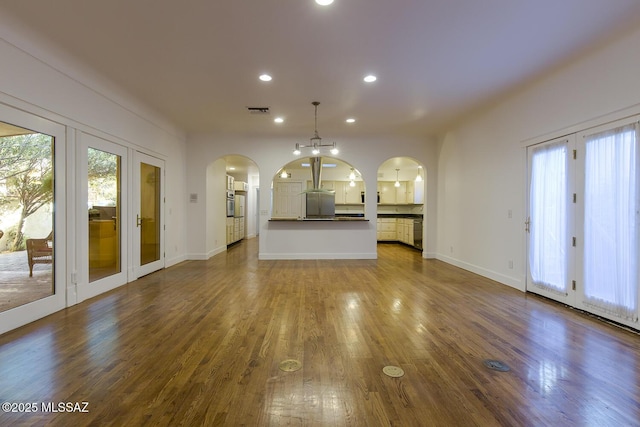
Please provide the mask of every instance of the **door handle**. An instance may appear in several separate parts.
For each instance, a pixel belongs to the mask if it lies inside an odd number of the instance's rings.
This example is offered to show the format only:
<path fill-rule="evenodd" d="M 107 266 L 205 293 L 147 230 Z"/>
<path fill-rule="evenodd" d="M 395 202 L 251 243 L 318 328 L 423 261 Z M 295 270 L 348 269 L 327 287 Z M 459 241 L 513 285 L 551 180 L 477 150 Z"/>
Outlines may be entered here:
<path fill-rule="evenodd" d="M 136 216 L 136 226 L 139 227 L 142 225 L 142 220 L 144 219 L 140 217 L 138 213 Z"/>

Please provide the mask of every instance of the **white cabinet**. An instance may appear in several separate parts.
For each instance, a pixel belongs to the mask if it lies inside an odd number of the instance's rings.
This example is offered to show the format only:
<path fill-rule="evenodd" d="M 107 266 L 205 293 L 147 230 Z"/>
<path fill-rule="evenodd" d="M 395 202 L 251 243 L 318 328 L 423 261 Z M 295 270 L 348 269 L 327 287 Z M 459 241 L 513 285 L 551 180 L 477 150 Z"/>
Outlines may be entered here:
<path fill-rule="evenodd" d="M 248 184 L 245 182 L 239 181 L 235 181 L 234 179 L 233 185 L 233 189 L 236 191 L 242 191 L 246 192 L 248 189 Z"/>
<path fill-rule="evenodd" d="M 413 181 L 400 181 L 397 188 L 394 181 L 378 181 L 378 190 L 380 194 L 380 204 L 423 204 L 424 185 L 422 181 L 417 184 Z"/>
<path fill-rule="evenodd" d="M 394 182 L 388 181 L 379 181 L 377 185 L 380 198 L 379 204 L 396 204 L 396 190 L 394 186 Z"/>
<path fill-rule="evenodd" d="M 226 225 L 227 245 L 231 244 L 243 239 L 245 236 L 245 231 L 244 218 L 242 217 L 236 218 L 232 217 L 228 217 L 226 221 Z"/>
<path fill-rule="evenodd" d="M 244 217 L 240 217 L 238 218 L 234 218 L 234 241 L 238 241 L 243 239 L 244 237 Z"/>
<path fill-rule="evenodd" d="M 377 218 L 377 241 L 397 241 L 412 246 L 414 245 L 414 222 L 413 218 Z"/>
<path fill-rule="evenodd" d="M 412 203 L 412 199 L 410 202 L 407 196 L 407 182 L 402 180 L 397 187 L 396 187 L 394 182 L 394 185 L 396 196 L 395 204 L 403 204 Z"/>
<path fill-rule="evenodd" d="M 397 218 L 397 240 L 403 243 L 410 245 L 414 245 L 413 226 L 413 219 L 409 218 Z"/>
<path fill-rule="evenodd" d="M 227 175 L 226 176 L 226 181 L 227 181 L 226 185 L 226 189 L 229 190 L 233 191 L 234 189 L 234 182 L 235 180 L 233 176 Z"/>
<path fill-rule="evenodd" d="M 335 194 L 335 204 L 362 204 L 361 194 L 363 186 L 363 182 L 355 182 L 355 186 L 351 187 L 349 181 L 332 181 L 333 187 Z"/>
<path fill-rule="evenodd" d="M 415 185 L 414 181 L 406 181 L 405 184 L 405 203 L 411 204 L 415 203 L 414 196 L 414 189 Z"/>
<path fill-rule="evenodd" d="M 396 218 L 377 218 L 377 241 L 397 241 L 397 231 Z"/>
<path fill-rule="evenodd" d="M 231 217 L 227 217 L 226 222 L 226 227 L 227 245 L 228 245 L 235 242 L 234 237 L 234 222 L 235 218 Z"/>
<path fill-rule="evenodd" d="M 335 181 L 321 181 L 320 186 L 321 189 L 328 190 L 335 190 Z"/>
<path fill-rule="evenodd" d="M 362 203 L 363 182 L 358 181 L 354 181 L 355 186 L 351 187 L 350 182 L 345 182 L 345 192 L 344 190 L 345 198 L 345 204 L 358 204 Z"/>

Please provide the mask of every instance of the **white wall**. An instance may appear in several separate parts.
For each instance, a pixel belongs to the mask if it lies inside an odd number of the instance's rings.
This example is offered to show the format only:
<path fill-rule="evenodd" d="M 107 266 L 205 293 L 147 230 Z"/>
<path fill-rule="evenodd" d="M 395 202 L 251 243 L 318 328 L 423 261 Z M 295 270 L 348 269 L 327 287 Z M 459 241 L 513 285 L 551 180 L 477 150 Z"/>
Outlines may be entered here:
<path fill-rule="evenodd" d="M 524 291 L 526 267 L 524 223 L 526 215 L 526 159 L 523 141 L 535 138 L 541 140 L 560 135 L 569 128 L 576 130 L 602 116 L 614 117 L 626 114 L 640 104 L 640 29 L 560 69 L 489 108 L 481 110 L 447 132 L 439 140 L 440 147 L 438 163 L 438 258 L 494 279 Z M 513 261 L 513 268 L 509 268 L 509 261 Z"/>
<path fill-rule="evenodd" d="M 261 259 L 376 258 L 376 228 L 377 206 L 374 198 L 369 198 L 365 208 L 365 217 L 371 221 L 357 224 L 311 224 L 307 222 L 300 224 L 269 222 L 271 180 L 278 170 L 296 157 L 291 152 L 296 140 L 247 138 L 236 135 L 202 134 L 189 136 L 187 161 L 189 165 L 187 181 L 188 193 L 198 193 L 198 203 L 190 203 L 188 209 L 188 228 L 189 256 L 193 259 L 205 259 L 210 255 L 211 239 L 221 241 L 227 237 L 216 234 L 208 237 L 199 230 L 199 224 L 223 221 L 224 218 L 207 219 L 207 197 L 214 197 L 218 200 L 224 201 L 224 194 L 206 189 L 206 171 L 210 163 L 227 155 L 243 155 L 256 163 L 260 174 L 259 236 L 259 255 Z M 379 136 L 374 138 L 351 139 L 335 138 L 340 145 L 340 153 L 337 157 L 355 167 L 362 175 L 367 189 L 376 189 L 378 167 L 386 160 L 393 157 L 410 157 L 425 165 L 427 187 L 425 217 L 426 245 L 422 256 L 432 256 L 436 249 L 436 222 L 437 146 L 431 141 L 393 136 Z"/>
<path fill-rule="evenodd" d="M 167 265 L 171 265 L 186 259 L 186 238 L 184 231 L 186 224 L 186 134 L 153 111 L 139 103 L 94 71 L 85 67 L 51 45 L 45 40 L 39 38 L 5 16 L 0 16 L 0 56 L 2 63 L 0 70 L 0 102 L 67 126 L 67 150 L 73 152 L 75 140 L 72 136 L 76 130 L 95 135 L 133 150 L 141 151 L 164 160 L 166 173 L 166 202 L 165 209 L 166 221 L 165 244 Z M 73 230 L 68 230 L 67 239 L 73 240 Z"/>
<path fill-rule="evenodd" d="M 226 206 L 225 202 L 226 194 L 226 163 L 223 159 L 219 159 L 208 165 L 206 172 L 206 194 L 204 194 L 204 203 L 206 203 L 206 227 L 202 227 L 206 232 L 206 259 L 216 254 L 226 250 Z"/>

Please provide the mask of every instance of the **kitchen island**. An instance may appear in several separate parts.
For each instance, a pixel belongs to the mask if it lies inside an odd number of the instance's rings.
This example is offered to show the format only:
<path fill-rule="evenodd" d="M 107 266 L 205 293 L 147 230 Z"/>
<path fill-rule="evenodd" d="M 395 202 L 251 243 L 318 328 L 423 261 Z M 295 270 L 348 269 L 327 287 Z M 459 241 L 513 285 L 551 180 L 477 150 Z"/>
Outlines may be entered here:
<path fill-rule="evenodd" d="M 333 222 L 345 222 L 343 221 L 352 222 L 366 222 L 370 220 L 363 217 L 341 216 L 334 217 L 328 217 L 324 218 L 320 217 L 316 218 L 288 218 L 284 217 L 278 218 L 272 218 L 268 221 L 281 222 L 287 222 L 285 221 L 294 222 L 316 222 L 320 221 Z"/>

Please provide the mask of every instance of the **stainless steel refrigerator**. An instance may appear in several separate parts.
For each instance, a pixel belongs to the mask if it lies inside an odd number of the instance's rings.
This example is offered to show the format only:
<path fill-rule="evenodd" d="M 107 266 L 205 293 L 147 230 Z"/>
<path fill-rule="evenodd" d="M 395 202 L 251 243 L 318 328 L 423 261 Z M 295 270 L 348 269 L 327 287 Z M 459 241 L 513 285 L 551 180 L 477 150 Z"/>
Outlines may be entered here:
<path fill-rule="evenodd" d="M 306 218 L 331 218 L 335 216 L 335 193 L 328 191 L 310 191 L 306 193 Z"/>

